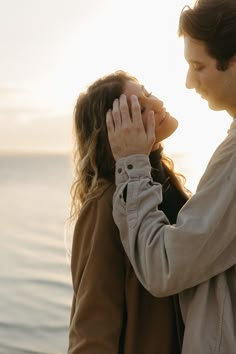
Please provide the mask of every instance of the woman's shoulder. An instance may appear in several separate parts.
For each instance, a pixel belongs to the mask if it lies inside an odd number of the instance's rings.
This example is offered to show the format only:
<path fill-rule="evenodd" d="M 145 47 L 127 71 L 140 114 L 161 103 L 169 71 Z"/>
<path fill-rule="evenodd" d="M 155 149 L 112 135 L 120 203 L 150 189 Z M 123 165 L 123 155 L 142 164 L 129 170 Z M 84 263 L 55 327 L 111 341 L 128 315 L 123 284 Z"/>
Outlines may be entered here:
<path fill-rule="evenodd" d="M 97 188 L 88 196 L 84 204 L 85 205 L 92 202 L 97 201 L 105 202 L 103 201 L 108 200 L 112 199 L 115 189 L 115 184 L 104 179 L 99 179 L 97 184 Z"/>
<path fill-rule="evenodd" d="M 98 186 L 94 192 L 89 196 L 83 205 L 78 216 L 74 229 L 74 239 L 78 239 L 81 240 L 86 234 L 86 239 L 93 237 L 98 239 L 105 238 L 110 237 L 111 232 L 114 236 L 118 231 L 118 230 L 114 222 L 112 214 L 112 204 L 113 194 L 116 186 L 112 183 L 104 180 L 99 180 Z"/>
<path fill-rule="evenodd" d="M 107 210 L 111 211 L 112 207 L 112 203 L 113 195 L 115 191 L 115 184 L 104 179 L 99 179 L 98 182 L 96 189 L 89 195 L 88 196 L 83 205 L 80 211 L 80 216 L 87 212 L 87 211 L 92 209 L 95 211 L 94 209 L 103 213 Z"/>

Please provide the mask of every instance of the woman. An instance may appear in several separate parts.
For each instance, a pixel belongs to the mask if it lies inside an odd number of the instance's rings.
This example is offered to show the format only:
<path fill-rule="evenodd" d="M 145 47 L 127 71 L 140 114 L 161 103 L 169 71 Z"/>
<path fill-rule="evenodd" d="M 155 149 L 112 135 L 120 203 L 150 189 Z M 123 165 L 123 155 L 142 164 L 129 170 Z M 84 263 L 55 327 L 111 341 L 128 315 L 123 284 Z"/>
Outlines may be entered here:
<path fill-rule="evenodd" d="M 73 239 L 71 266 L 74 295 L 72 304 L 68 354 L 114 354 L 180 354 L 183 334 L 183 325 L 179 309 L 177 296 L 162 298 L 156 298 L 146 291 L 138 280 L 122 247 L 118 231 L 112 216 L 112 199 L 115 188 L 115 162 L 113 158 L 108 140 L 106 124 L 106 112 L 113 107 L 113 102 L 124 92 L 129 101 L 132 94 L 138 95 L 142 110 L 144 125 L 150 109 L 155 111 L 157 131 L 150 158 L 153 169 L 153 179 L 163 184 L 163 200 L 161 207 L 168 217 L 171 223 L 175 223 L 177 213 L 189 197 L 183 185 L 183 177 L 174 173 L 172 160 L 164 156 L 160 142 L 169 136 L 176 130 L 178 123 L 165 109 L 162 102 L 142 87 L 136 78 L 122 71 L 118 71 L 98 80 L 88 87 L 87 91 L 79 96 L 74 113 L 75 147 L 74 161 L 75 165 L 75 180 L 71 190 L 72 194 L 72 217 L 76 222 Z M 116 100 L 114 107 L 118 104 Z"/>

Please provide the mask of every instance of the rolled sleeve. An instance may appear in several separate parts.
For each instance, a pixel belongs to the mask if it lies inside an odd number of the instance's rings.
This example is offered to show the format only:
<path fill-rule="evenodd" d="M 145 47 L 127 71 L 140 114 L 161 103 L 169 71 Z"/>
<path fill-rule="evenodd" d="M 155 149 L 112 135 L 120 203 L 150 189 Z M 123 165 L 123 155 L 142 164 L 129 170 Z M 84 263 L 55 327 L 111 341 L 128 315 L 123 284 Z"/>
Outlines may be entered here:
<path fill-rule="evenodd" d="M 116 185 L 119 185 L 126 182 L 130 179 L 149 178 L 151 178 L 151 167 L 149 159 L 147 155 L 131 155 L 131 156 L 124 158 L 119 159 L 116 164 Z"/>

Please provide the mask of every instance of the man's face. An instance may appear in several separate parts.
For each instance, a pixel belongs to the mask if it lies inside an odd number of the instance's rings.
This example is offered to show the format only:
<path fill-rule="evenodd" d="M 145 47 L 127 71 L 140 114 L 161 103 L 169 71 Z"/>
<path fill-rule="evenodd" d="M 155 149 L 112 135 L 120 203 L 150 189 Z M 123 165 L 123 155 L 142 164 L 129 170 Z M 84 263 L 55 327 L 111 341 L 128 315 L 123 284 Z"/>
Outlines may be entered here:
<path fill-rule="evenodd" d="M 203 99 L 207 100 L 209 107 L 214 110 L 226 110 L 230 114 L 234 116 L 236 112 L 236 61 L 235 59 L 230 62 L 229 67 L 224 71 L 217 70 L 217 63 L 216 59 L 211 57 L 207 52 L 204 41 L 196 40 L 188 36 L 184 37 L 185 58 L 189 66 L 186 81 L 186 87 L 190 89 L 195 89 L 198 94 L 200 94 Z"/>

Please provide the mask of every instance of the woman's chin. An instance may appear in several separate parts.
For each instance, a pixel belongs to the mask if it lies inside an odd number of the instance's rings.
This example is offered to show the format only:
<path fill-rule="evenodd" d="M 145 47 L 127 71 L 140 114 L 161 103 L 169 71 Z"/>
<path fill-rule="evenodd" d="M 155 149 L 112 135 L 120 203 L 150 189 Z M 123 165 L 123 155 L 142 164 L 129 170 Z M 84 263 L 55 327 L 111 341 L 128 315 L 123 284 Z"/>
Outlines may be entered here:
<path fill-rule="evenodd" d="M 178 121 L 173 117 L 169 115 L 156 129 L 157 142 L 160 142 L 166 139 L 172 135 L 176 130 L 178 127 Z"/>

